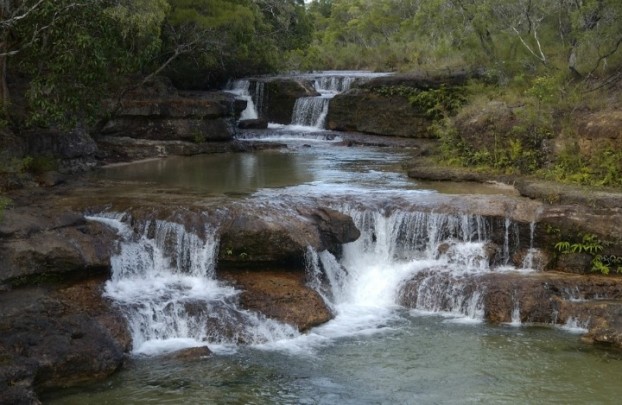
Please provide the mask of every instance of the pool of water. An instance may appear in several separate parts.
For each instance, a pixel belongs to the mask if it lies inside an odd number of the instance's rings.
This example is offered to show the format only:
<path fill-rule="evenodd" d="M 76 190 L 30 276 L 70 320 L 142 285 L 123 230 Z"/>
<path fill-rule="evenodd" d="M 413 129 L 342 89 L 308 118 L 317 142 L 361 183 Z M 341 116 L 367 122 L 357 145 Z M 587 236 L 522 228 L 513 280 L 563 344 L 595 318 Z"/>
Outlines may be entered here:
<path fill-rule="evenodd" d="M 408 149 L 388 147 L 346 146 L 340 143 L 339 134 L 326 131 L 303 131 L 282 126 L 252 139 L 267 142 L 287 143 L 287 148 L 260 151 L 252 153 L 233 153 L 202 155 L 187 157 L 176 156 L 127 164 L 109 166 L 93 174 L 95 178 L 110 182 L 121 182 L 144 186 L 165 187 L 209 195 L 233 195 L 259 193 L 305 195 L 336 195 L 391 191 L 399 193 L 413 191 L 437 192 L 457 194 L 512 194 L 513 190 L 492 185 L 471 183 L 431 182 L 419 182 L 407 177 L 401 166 L 412 159 L 413 151 Z"/>
<path fill-rule="evenodd" d="M 619 374 L 622 369 L 621 355 L 582 344 L 578 336 L 557 329 L 537 327 L 494 327 L 483 324 L 465 324 L 434 316 L 416 316 L 402 310 L 380 330 L 375 333 L 341 337 L 302 351 L 285 344 L 279 349 L 266 347 L 242 348 L 232 354 L 222 354 L 187 362 L 157 358 L 135 358 L 127 368 L 106 382 L 75 391 L 68 391 L 48 395 L 43 401 L 53 404 L 226 403 L 281 404 L 362 404 L 397 403 L 411 404 L 518 403 L 578 403 L 605 404 L 614 403 L 622 394 Z"/>

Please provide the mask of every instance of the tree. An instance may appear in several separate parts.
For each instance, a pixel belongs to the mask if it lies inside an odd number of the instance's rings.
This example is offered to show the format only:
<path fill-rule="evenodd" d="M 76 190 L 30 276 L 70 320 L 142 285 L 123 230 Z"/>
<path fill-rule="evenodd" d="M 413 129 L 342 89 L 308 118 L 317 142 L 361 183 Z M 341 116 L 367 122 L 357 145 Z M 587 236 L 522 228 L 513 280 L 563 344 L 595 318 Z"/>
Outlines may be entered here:
<path fill-rule="evenodd" d="M 11 0 L 3 2 L 2 39 L 3 73 L 2 80 L 3 96 L 5 109 L 9 100 L 6 83 L 7 67 L 29 79 L 26 95 L 29 109 L 29 123 L 72 126 L 77 122 L 91 119 L 98 110 L 100 100 L 116 86 L 125 75 L 141 70 L 159 52 L 160 40 L 160 27 L 168 5 L 165 0 Z"/>

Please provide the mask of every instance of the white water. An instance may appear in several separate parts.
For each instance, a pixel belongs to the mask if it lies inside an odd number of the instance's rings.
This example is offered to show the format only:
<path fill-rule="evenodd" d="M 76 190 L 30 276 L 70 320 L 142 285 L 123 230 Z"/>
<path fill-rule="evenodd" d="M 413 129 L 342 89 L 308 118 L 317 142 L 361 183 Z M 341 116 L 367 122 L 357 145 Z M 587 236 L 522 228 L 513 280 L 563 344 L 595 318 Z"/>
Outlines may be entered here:
<path fill-rule="evenodd" d="M 416 315 L 439 314 L 451 318 L 453 322 L 482 322 L 484 307 L 473 277 L 493 271 L 486 248 L 491 226 L 482 218 L 471 215 L 452 215 L 394 210 L 390 214 L 378 209 L 366 209 L 343 206 L 337 208 L 352 217 L 362 236 L 357 241 L 343 246 L 343 256 L 340 261 L 327 251 L 317 252 L 309 248 L 307 254 L 307 269 L 310 286 L 320 293 L 335 315 L 335 319 L 303 336 L 291 327 L 239 308 L 237 300 L 238 291 L 217 281 L 213 276 L 218 245 L 217 230 L 207 226 L 202 236 L 187 231 L 183 225 L 165 221 L 148 221 L 132 229 L 130 216 L 121 214 L 103 214 L 88 218 L 105 223 L 118 231 L 121 240 L 117 253 L 112 258 L 112 279 L 106 284 L 105 294 L 116 302 L 128 319 L 133 339 L 133 353 L 138 354 L 158 354 L 190 347 L 206 345 L 217 351 L 233 351 L 238 343 L 245 343 L 261 348 L 301 352 L 313 351 L 315 347 L 345 336 L 379 333 L 392 329 L 389 324 L 399 318 L 397 309 L 404 300 Z M 407 280 L 409 291 L 402 291 Z"/>
<path fill-rule="evenodd" d="M 314 86 L 317 91 L 322 94 L 336 94 L 344 92 L 350 89 L 351 85 L 358 79 L 354 76 L 323 76 L 315 79 L 314 82 Z"/>
<path fill-rule="evenodd" d="M 237 99 L 245 100 L 247 103 L 246 109 L 242 111 L 240 115 L 240 120 L 255 119 L 259 118 L 258 110 L 249 91 L 250 87 L 250 81 L 242 79 L 231 82 L 226 86 L 226 91 L 227 91 L 235 95 Z"/>
<path fill-rule="evenodd" d="M 88 219 L 102 222 L 116 229 L 121 239 L 118 251 L 111 259 L 112 276 L 105 289 L 105 295 L 114 300 L 127 318 L 132 336 L 134 353 L 153 355 L 190 347 L 207 346 L 216 351 L 228 350 L 240 342 L 252 344 L 292 338 L 298 334 L 292 327 L 266 318 L 259 314 L 239 309 L 237 302 L 238 291 L 217 281 L 214 277 L 215 260 L 217 255 L 218 242 L 215 229 L 206 227 L 204 240 L 197 235 L 189 232 L 180 224 L 157 220 L 144 223 L 139 231 L 134 230 L 128 225 L 129 217 L 121 214 L 107 214 L 89 217 Z"/>
<path fill-rule="evenodd" d="M 326 97 L 304 97 L 296 100 L 293 111 L 291 125 L 296 126 L 310 127 L 317 129 L 323 129 L 325 124 L 325 120 L 328 112 L 329 102 L 330 99 Z"/>
<path fill-rule="evenodd" d="M 379 211 L 354 209 L 344 207 L 340 209 L 352 217 L 362 234 L 358 240 L 344 246 L 343 257 L 339 262 L 331 253 L 309 251 L 307 255 L 308 272 L 312 280 L 310 285 L 322 295 L 336 314 L 335 319 L 323 326 L 313 330 L 314 336 L 305 337 L 306 341 L 321 342 L 339 337 L 359 334 L 382 333 L 395 318 L 401 299 L 410 299 L 409 304 L 414 315 L 426 315 L 433 314 L 446 316 L 453 322 L 482 322 L 484 311 L 481 292 L 474 287 L 473 277 L 492 271 L 485 250 L 489 227 L 483 218 L 477 216 L 395 211 L 387 216 Z M 405 292 L 401 290 L 407 280 L 416 291 Z M 299 339 L 291 344 L 299 349 L 300 343 Z"/>

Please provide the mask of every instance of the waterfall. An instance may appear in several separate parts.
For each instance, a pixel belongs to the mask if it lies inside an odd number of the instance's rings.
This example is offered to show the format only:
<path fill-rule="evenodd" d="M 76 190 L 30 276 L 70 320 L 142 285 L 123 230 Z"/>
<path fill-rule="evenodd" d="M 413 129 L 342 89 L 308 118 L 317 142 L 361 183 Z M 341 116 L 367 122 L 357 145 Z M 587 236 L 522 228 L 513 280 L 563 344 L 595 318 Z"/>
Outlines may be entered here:
<path fill-rule="evenodd" d="M 328 110 L 329 98 L 323 97 L 304 97 L 296 100 L 293 111 L 291 125 L 295 125 L 311 127 L 320 129 L 324 128 L 325 121 Z"/>
<path fill-rule="evenodd" d="M 249 80 L 241 80 L 237 80 L 228 83 L 226 87 L 226 91 L 236 95 L 236 98 L 247 101 L 246 109 L 242 111 L 240 115 L 240 120 L 252 119 L 256 119 L 259 117 L 258 110 L 252 97 L 249 90 L 251 84 Z M 255 86 L 256 91 L 259 86 Z"/>
<path fill-rule="evenodd" d="M 260 81 L 256 81 L 255 84 L 253 93 L 252 98 L 255 104 L 258 116 L 262 116 L 264 109 L 265 82 Z"/>
<path fill-rule="evenodd" d="M 316 90 L 320 93 L 325 94 L 335 94 L 344 92 L 350 89 L 351 85 L 357 79 L 352 76 L 322 76 L 314 79 L 314 86 Z"/>
<path fill-rule="evenodd" d="M 291 327 L 266 318 L 259 314 L 240 309 L 237 304 L 238 291 L 217 281 L 214 276 L 218 245 L 216 230 L 206 225 L 204 238 L 187 231 L 183 225 L 166 221 L 155 220 L 145 222 L 136 230 L 129 226 L 130 217 L 122 214 L 109 214 L 89 217 L 88 219 L 103 222 L 117 230 L 120 237 L 118 252 L 111 258 L 112 276 L 105 288 L 105 295 L 113 300 L 127 319 L 132 336 L 134 354 L 156 354 L 191 347 L 209 345 L 212 349 L 240 343 L 260 343 L 294 337 L 298 332 Z"/>
<path fill-rule="evenodd" d="M 191 347 L 208 345 L 212 350 L 228 350 L 241 343 L 279 348 L 307 348 L 335 338 L 360 333 L 378 333 L 399 317 L 397 307 L 406 306 L 415 314 L 440 314 L 461 322 L 480 322 L 484 316 L 484 290 L 478 278 L 505 266 L 505 257 L 512 254 L 507 235 L 496 245 L 490 241 L 493 234 L 509 234 L 514 225 L 509 221 L 499 223 L 477 215 L 403 211 L 344 205 L 337 208 L 351 217 L 362 234 L 358 240 L 344 245 L 339 258 L 329 252 L 308 248 L 306 254 L 308 284 L 320 294 L 336 318 L 302 336 L 292 327 L 238 307 L 238 290 L 216 280 L 214 272 L 218 249 L 218 228 L 208 224 L 198 231 L 191 232 L 182 224 L 160 220 L 136 221 L 126 214 L 98 214 L 87 219 L 105 223 L 118 231 L 119 239 L 117 251 L 111 258 L 112 276 L 105 286 L 105 295 L 113 300 L 127 319 L 133 341 L 133 352 L 137 354 L 157 354 Z M 520 317 L 519 305 L 516 300 L 512 321 L 517 324 Z"/>
<path fill-rule="evenodd" d="M 463 319 L 481 321 L 484 313 L 482 293 L 478 288 L 477 275 L 491 272 L 491 262 L 495 253 L 488 240 L 492 226 L 483 218 L 475 215 L 453 215 L 418 212 L 408 212 L 397 210 L 388 215 L 379 210 L 351 209 L 346 207 L 341 209 L 351 216 L 361 232 L 361 237 L 355 242 L 344 245 L 342 258 L 338 261 L 332 254 L 325 252 L 307 255 L 313 285 L 338 313 L 351 313 L 353 307 L 359 308 L 353 312 L 362 317 L 360 308 L 373 308 L 372 314 L 378 310 L 386 315 L 384 309 L 403 303 L 420 312 L 448 313 Z"/>

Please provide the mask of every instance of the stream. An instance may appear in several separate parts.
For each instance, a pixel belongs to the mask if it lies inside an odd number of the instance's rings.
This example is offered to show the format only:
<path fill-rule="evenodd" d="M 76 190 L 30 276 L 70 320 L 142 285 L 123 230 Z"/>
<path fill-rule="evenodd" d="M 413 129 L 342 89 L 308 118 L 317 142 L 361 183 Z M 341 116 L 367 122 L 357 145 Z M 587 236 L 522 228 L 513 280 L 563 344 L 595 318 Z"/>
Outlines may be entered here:
<path fill-rule="evenodd" d="M 237 291 L 216 278 L 217 229 L 208 228 L 203 240 L 173 223 L 158 222 L 150 233 L 131 230 L 123 213 L 101 213 L 89 217 L 118 229 L 122 247 L 113 261 L 113 275 L 104 292 L 123 309 L 132 330 L 134 352 L 122 371 L 102 383 L 46 394 L 45 403 L 57 404 L 222 403 L 258 404 L 507 403 L 614 403 L 622 394 L 619 373 L 622 368 L 622 354 L 585 344 L 580 341 L 581 325 L 552 326 L 511 323 L 495 326 L 484 323 L 477 292 L 467 295 L 457 286 L 441 291 L 431 278 L 419 293 L 427 298 L 409 310 L 398 304 L 400 287 L 405 280 L 432 268 L 456 278 L 500 271 L 527 274 L 537 271 L 528 264 L 512 266 L 502 259 L 510 252 L 501 252 L 498 264 L 481 260 L 491 227 L 476 215 L 408 212 L 407 202 L 454 194 L 498 195 L 511 192 L 492 185 L 418 183 L 404 175 L 400 166 L 412 156 L 408 148 L 346 146 L 339 134 L 321 129 L 316 118 L 309 118 L 305 126 L 301 119 L 292 126 L 271 125 L 269 129 L 240 133 L 239 140 L 284 143 L 287 147 L 250 153 L 171 158 L 110 167 L 95 174 L 100 181 L 151 188 L 162 188 L 172 192 L 231 199 L 249 204 L 290 203 L 312 198 L 351 216 L 363 235 L 358 241 L 345 245 L 343 255 L 339 260 L 327 252 L 308 251 L 307 271 L 315 288 L 335 314 L 334 319 L 305 333 L 237 307 Z M 185 362 L 165 357 L 168 352 L 206 344 L 213 353 L 210 357 Z M 210 307 L 218 310 L 218 322 L 242 328 L 233 339 L 211 331 Z M 169 253 L 169 240 L 177 240 L 177 252 Z M 447 246 L 447 252 L 439 254 L 439 245 Z"/>

